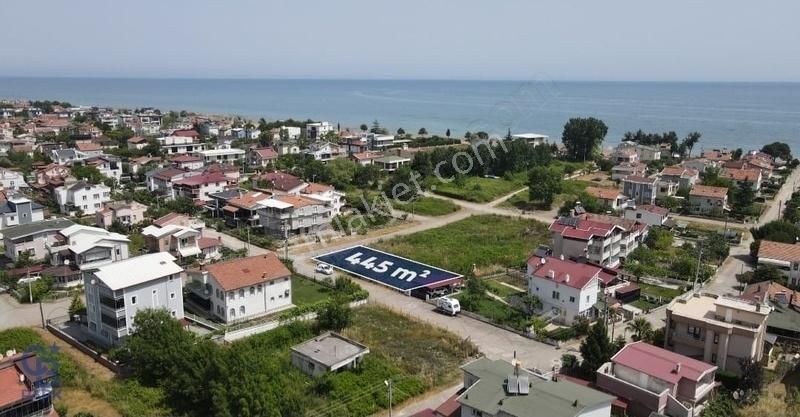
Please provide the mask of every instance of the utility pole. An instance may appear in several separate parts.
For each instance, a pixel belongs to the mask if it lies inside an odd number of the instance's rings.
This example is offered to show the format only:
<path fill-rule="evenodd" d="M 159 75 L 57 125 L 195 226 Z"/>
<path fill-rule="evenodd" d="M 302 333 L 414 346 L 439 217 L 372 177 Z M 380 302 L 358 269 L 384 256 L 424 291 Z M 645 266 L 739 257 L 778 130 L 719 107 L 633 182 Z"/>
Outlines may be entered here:
<path fill-rule="evenodd" d="M 694 278 L 693 290 L 695 290 L 697 286 L 697 283 L 699 275 L 701 264 L 702 255 L 703 251 L 702 246 L 699 250 L 698 259 L 698 264 L 696 269 L 695 280 Z"/>
<path fill-rule="evenodd" d="M 28 266 L 26 270 L 27 271 L 26 278 L 29 288 L 29 301 L 32 305 L 33 302 L 32 291 L 32 282 L 30 278 L 30 266 Z"/>
<path fill-rule="evenodd" d="M 388 406 L 389 412 L 389 417 L 392 417 L 392 380 L 388 379 L 384 381 L 384 383 L 388 388 L 388 396 L 389 408 Z"/>

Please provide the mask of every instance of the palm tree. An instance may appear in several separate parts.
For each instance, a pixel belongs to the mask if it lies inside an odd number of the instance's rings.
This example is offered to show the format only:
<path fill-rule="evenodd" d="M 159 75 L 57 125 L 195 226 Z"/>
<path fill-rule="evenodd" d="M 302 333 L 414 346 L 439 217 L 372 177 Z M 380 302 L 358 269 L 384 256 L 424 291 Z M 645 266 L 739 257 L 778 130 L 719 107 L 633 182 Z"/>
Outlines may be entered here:
<path fill-rule="evenodd" d="M 627 325 L 626 330 L 633 332 L 632 338 L 634 341 L 647 340 L 650 338 L 653 332 L 652 324 L 644 318 L 640 317 L 635 319 Z"/>

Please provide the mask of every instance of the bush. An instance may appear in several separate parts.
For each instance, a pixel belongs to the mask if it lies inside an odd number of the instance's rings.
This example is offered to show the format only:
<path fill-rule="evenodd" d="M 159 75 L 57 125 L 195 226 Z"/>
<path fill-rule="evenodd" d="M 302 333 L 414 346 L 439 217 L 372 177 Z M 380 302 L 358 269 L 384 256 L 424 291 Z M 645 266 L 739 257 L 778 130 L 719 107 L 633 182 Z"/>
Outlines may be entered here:
<path fill-rule="evenodd" d="M 734 373 L 724 370 L 717 369 L 715 380 L 719 381 L 727 389 L 732 391 L 738 389 L 739 382 L 739 378 Z"/>

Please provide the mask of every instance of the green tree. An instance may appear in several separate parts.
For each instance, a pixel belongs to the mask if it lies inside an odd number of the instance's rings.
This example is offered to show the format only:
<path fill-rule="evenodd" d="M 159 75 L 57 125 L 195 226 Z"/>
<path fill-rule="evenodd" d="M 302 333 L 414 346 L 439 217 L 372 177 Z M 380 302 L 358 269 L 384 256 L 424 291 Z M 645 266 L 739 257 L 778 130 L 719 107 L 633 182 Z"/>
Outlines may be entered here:
<path fill-rule="evenodd" d="M 322 309 L 318 312 L 317 318 L 318 324 L 321 329 L 329 330 L 340 331 L 349 326 L 352 320 L 352 312 L 347 302 L 342 299 L 335 298 L 325 304 Z"/>
<path fill-rule="evenodd" d="M 663 228 L 655 227 L 650 229 L 646 238 L 644 242 L 649 248 L 659 250 L 664 250 L 668 249 L 672 246 L 673 242 L 673 237 L 672 233 L 668 230 Z"/>
<path fill-rule="evenodd" d="M 731 156 L 732 160 L 736 161 L 740 160 L 743 154 L 743 152 L 742 148 L 738 148 L 731 152 Z"/>
<path fill-rule="evenodd" d="M 370 129 L 370 132 L 376 134 L 386 134 L 387 130 L 381 126 L 378 120 L 374 120 Z"/>
<path fill-rule="evenodd" d="M 105 176 L 99 171 L 97 167 L 93 166 L 81 165 L 74 165 L 71 170 L 72 175 L 79 179 L 85 180 L 92 184 L 100 184 L 105 180 Z"/>
<path fill-rule="evenodd" d="M 590 116 L 589 118 L 572 118 L 565 124 L 562 136 L 562 141 L 565 147 L 568 158 L 575 161 L 584 161 L 594 159 L 595 154 L 599 149 L 609 129 L 603 121 Z"/>
<path fill-rule="evenodd" d="M 702 135 L 697 132 L 690 132 L 684 139 L 681 144 L 688 152 L 689 157 L 691 157 L 692 150 L 694 146 L 698 143 Z"/>
<path fill-rule="evenodd" d="M 635 319 L 628 324 L 626 328 L 628 331 L 632 332 L 632 339 L 635 341 L 648 341 L 651 337 L 653 330 L 652 325 L 646 318 L 640 317 Z"/>
<path fill-rule="evenodd" d="M 448 128 L 446 131 L 445 135 L 448 139 L 450 137 L 451 133 L 450 129 Z"/>
<path fill-rule="evenodd" d="M 421 176 L 417 173 L 413 171 L 407 166 L 402 166 L 389 176 L 383 185 L 383 189 L 386 196 L 392 199 L 403 203 L 411 201 L 421 196 L 420 193 L 422 190 Z"/>
<path fill-rule="evenodd" d="M 791 243 L 793 244 L 800 240 L 800 229 L 792 223 L 782 220 L 775 220 L 756 228 L 751 228 L 751 233 L 755 241 L 762 240 L 767 240 L 785 243 Z"/>
<path fill-rule="evenodd" d="M 130 362 L 133 366 L 134 375 L 146 384 L 155 385 L 185 372 L 181 369 L 176 369 L 177 365 L 183 362 L 182 357 L 192 350 L 195 340 L 193 334 L 183 329 L 180 323 L 165 309 L 144 309 L 138 311 L 136 315 L 136 326 L 133 334 L 126 338 L 125 345 L 130 356 Z"/>
<path fill-rule="evenodd" d="M 467 131 L 466 133 L 465 131 L 464 138 L 469 140 L 470 139 L 472 138 L 472 133 L 469 131 Z"/>
<path fill-rule="evenodd" d="M 774 158 L 779 158 L 788 161 L 792 160 L 791 148 L 788 144 L 781 142 L 773 142 L 762 147 L 761 152 L 768 154 Z"/>
<path fill-rule="evenodd" d="M 358 164 L 351 160 L 346 158 L 337 158 L 327 163 L 327 170 L 329 173 L 328 183 L 339 189 L 344 189 L 350 186 L 357 171 Z"/>
<path fill-rule="evenodd" d="M 753 183 L 746 181 L 741 181 L 733 191 L 732 205 L 733 213 L 740 216 L 745 216 L 751 214 L 753 204 L 756 196 L 756 192 L 753 188 Z"/>
<path fill-rule="evenodd" d="M 538 166 L 531 169 L 529 173 L 528 181 L 530 200 L 540 202 L 545 206 L 549 207 L 553 202 L 556 195 L 561 192 L 562 186 L 562 172 L 552 167 Z"/>
<path fill-rule="evenodd" d="M 587 336 L 580 346 L 580 350 L 583 360 L 581 364 L 581 368 L 583 375 L 594 380 L 596 376 L 596 371 L 605 363 L 609 361 L 614 352 L 612 343 L 609 339 L 606 326 L 601 322 L 597 322 L 590 330 Z"/>
<path fill-rule="evenodd" d="M 428 134 L 427 129 L 423 127 L 419 129 L 418 134 L 423 136 Z"/>
<path fill-rule="evenodd" d="M 74 294 L 69 307 L 68 310 L 69 315 L 72 316 L 80 313 L 85 310 L 85 306 L 79 293 Z"/>
<path fill-rule="evenodd" d="M 400 128 L 398 128 L 396 133 L 397 133 L 398 136 L 402 136 L 405 135 L 406 132 L 405 131 L 401 126 Z"/>
<path fill-rule="evenodd" d="M 363 132 L 367 132 L 369 130 L 369 126 L 368 128 L 367 124 L 361 124 L 360 126 L 360 130 Z"/>

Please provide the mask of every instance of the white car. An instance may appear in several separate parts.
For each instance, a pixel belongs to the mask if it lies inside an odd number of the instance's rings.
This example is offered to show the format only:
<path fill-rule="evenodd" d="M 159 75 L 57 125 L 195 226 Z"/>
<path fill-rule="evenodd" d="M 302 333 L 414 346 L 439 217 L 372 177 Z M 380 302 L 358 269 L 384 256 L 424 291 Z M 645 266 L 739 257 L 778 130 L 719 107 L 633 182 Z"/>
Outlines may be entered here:
<path fill-rule="evenodd" d="M 333 268 L 329 265 L 324 263 L 318 263 L 315 269 L 315 272 L 321 273 L 325 275 L 332 275 L 334 272 Z"/>

